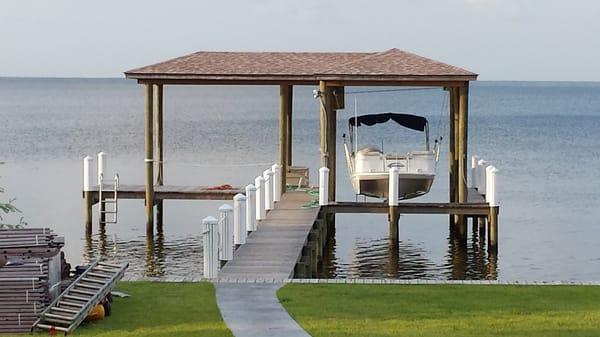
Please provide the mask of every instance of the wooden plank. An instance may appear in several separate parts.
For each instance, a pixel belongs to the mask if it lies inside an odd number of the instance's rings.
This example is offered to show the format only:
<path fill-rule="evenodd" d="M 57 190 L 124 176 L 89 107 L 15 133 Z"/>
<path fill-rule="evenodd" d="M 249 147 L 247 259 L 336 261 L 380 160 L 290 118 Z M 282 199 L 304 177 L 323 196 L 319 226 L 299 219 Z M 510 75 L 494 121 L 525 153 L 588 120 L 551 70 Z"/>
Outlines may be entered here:
<path fill-rule="evenodd" d="M 243 188 L 236 188 L 228 190 L 219 190 L 211 189 L 207 186 L 184 186 L 156 185 L 154 188 L 154 197 L 155 201 L 171 199 L 176 200 L 231 200 L 235 194 L 246 192 Z M 145 199 L 145 185 L 119 185 L 118 192 L 119 199 Z M 92 188 L 91 192 L 97 200 L 98 189 L 97 186 Z M 112 185 L 106 185 L 102 188 L 112 190 Z"/>
<path fill-rule="evenodd" d="M 285 279 L 293 275 L 295 266 L 300 257 L 305 241 L 311 230 L 318 214 L 320 208 L 305 208 L 301 207 L 310 202 L 312 197 L 304 192 L 291 191 L 283 194 L 281 201 L 275 204 L 275 208 L 267 213 L 266 219 L 259 222 L 258 229 L 247 238 L 247 242 L 234 252 L 234 259 L 226 263 L 219 274 L 219 278 L 226 279 L 262 279 L 266 278 Z"/>

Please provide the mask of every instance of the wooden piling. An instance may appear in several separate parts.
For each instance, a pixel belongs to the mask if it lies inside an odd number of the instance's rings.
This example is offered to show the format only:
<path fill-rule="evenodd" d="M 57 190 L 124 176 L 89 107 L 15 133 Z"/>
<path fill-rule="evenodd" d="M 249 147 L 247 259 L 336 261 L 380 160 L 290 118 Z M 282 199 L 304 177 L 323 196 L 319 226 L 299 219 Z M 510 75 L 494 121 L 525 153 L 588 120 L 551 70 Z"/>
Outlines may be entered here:
<path fill-rule="evenodd" d="M 282 189 L 285 189 L 287 178 L 288 166 L 290 162 L 291 152 L 290 146 L 291 138 L 290 127 L 287 125 L 291 118 L 291 85 L 280 85 L 280 103 L 279 126 L 279 142 L 280 158 L 279 163 L 281 166 L 281 183 Z"/>
<path fill-rule="evenodd" d="M 154 112 L 156 120 L 156 158 L 157 176 L 156 185 L 162 186 L 164 182 L 163 179 L 163 84 L 156 84 L 154 87 L 155 101 Z M 163 201 L 161 200 L 156 203 L 157 232 L 162 232 L 164 216 L 163 211 Z"/>
<path fill-rule="evenodd" d="M 84 200 L 84 209 L 85 229 L 86 237 L 91 236 L 92 234 L 93 227 L 92 222 L 93 217 L 92 212 L 93 201 L 92 199 L 91 192 L 89 191 L 85 191 L 83 192 Z"/>
<path fill-rule="evenodd" d="M 467 202 L 468 194 L 467 184 L 468 166 L 467 160 L 468 130 L 468 82 L 463 86 L 458 88 L 459 103 L 458 116 L 458 146 L 457 150 L 458 166 L 458 202 L 463 203 Z M 466 226 L 466 222 L 464 217 L 459 217 L 459 221 L 461 222 L 461 226 Z"/>
<path fill-rule="evenodd" d="M 329 189 L 329 201 L 336 201 L 336 180 L 337 175 L 336 172 L 337 128 L 337 111 L 335 107 L 336 98 L 334 96 L 334 88 L 328 86 L 327 91 L 328 96 L 327 103 L 327 109 L 328 115 L 327 126 L 328 158 L 328 166 L 330 170 Z M 343 96 L 343 90 L 337 90 L 341 92 Z"/>
<path fill-rule="evenodd" d="M 499 206 L 494 206 L 490 208 L 488 219 L 488 234 L 489 232 L 488 241 L 488 249 L 493 252 L 497 252 L 498 246 L 498 220 Z"/>
<path fill-rule="evenodd" d="M 145 84 L 145 172 L 145 203 L 146 225 L 146 232 L 147 236 L 153 236 L 154 218 L 154 192 L 153 151 L 153 84 Z"/>
<path fill-rule="evenodd" d="M 389 218 L 389 237 L 391 241 L 398 243 L 399 241 L 399 224 L 400 214 L 398 206 L 390 206 L 389 209 L 388 220 Z"/>

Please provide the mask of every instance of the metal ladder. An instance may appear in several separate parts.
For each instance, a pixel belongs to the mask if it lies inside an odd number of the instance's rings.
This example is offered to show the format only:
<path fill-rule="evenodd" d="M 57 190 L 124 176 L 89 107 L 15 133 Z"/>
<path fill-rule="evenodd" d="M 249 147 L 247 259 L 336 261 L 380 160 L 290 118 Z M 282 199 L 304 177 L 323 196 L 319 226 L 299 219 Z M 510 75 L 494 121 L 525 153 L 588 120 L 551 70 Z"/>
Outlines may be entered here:
<path fill-rule="evenodd" d="M 86 317 L 92 308 L 99 304 L 110 292 L 115 285 L 123 276 L 128 265 L 128 263 L 121 265 L 109 264 L 96 260 L 66 289 L 53 301 L 49 305 L 41 314 L 39 319 L 34 322 L 31 329 L 32 332 L 37 329 L 61 331 L 66 335 L 76 329 Z"/>
<path fill-rule="evenodd" d="M 101 172 L 99 180 L 99 201 L 100 205 L 99 210 L 100 215 L 99 220 L 99 224 L 116 224 L 118 216 L 118 198 L 119 176 L 117 173 L 114 177 L 113 192 L 113 198 L 103 198 L 103 193 L 105 193 L 103 189 L 103 175 Z M 107 205 L 113 205 L 113 209 L 107 209 Z M 108 219 L 107 216 L 112 216 L 112 218 Z"/>

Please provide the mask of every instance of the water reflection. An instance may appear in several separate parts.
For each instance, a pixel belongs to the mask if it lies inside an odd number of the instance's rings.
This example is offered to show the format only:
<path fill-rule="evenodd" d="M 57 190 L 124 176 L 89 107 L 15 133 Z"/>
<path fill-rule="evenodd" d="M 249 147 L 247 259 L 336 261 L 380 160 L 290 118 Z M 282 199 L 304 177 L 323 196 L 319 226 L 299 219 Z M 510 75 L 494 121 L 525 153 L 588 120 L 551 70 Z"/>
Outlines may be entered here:
<path fill-rule="evenodd" d="M 126 272 L 127 276 L 136 278 L 147 277 L 201 277 L 203 273 L 201 240 L 199 236 L 176 236 L 165 238 L 164 233 L 160 232 L 152 236 L 142 236 L 130 239 L 120 239 L 115 235 L 107 236 L 105 230 L 101 230 L 96 234 L 85 238 L 84 253 L 84 261 L 88 262 L 96 258 L 101 257 L 110 262 L 120 263 L 129 262 L 129 267 Z"/>
<path fill-rule="evenodd" d="M 356 240 L 352 248 L 351 258 L 336 257 L 335 237 L 328 243 L 321 272 L 319 277 L 336 278 L 384 278 L 407 279 L 496 280 L 498 275 L 498 254 L 488 252 L 486 248 L 485 236 L 479 230 L 476 225 L 469 238 L 459 238 L 451 232 L 447 238 L 448 246 L 444 261 L 440 264 L 431 260 L 429 252 L 419 244 L 409 241 L 395 241 L 385 237 L 367 240 Z"/>

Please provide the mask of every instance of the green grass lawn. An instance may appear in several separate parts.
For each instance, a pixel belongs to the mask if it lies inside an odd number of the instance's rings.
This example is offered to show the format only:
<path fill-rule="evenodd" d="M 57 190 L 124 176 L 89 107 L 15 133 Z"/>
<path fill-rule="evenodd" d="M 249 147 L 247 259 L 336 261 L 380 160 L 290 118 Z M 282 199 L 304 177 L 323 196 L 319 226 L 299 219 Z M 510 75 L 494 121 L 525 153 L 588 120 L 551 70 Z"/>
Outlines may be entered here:
<path fill-rule="evenodd" d="M 115 296 L 112 308 L 112 315 L 101 321 L 90 323 L 84 323 L 72 334 L 76 336 L 121 337 L 146 336 L 150 337 L 169 336 L 232 336 L 222 319 L 216 304 L 215 291 L 213 285 L 209 283 L 170 283 L 148 282 L 121 282 L 115 290 L 124 291 L 132 296 L 128 298 L 119 298 Z"/>
<path fill-rule="evenodd" d="M 488 286 L 466 285 L 385 285 L 289 284 L 279 290 L 278 297 L 289 312 L 314 337 L 329 336 L 557 336 L 600 336 L 600 287 L 582 286 Z"/>

